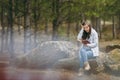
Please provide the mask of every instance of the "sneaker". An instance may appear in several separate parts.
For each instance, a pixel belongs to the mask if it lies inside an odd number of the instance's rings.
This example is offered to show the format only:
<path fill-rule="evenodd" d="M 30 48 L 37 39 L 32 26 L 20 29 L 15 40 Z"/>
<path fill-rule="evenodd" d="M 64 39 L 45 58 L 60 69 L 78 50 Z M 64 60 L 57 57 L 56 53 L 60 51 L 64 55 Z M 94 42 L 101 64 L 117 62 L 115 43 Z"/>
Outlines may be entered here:
<path fill-rule="evenodd" d="M 80 67 L 78 74 L 78 76 L 82 76 L 84 74 L 84 70 L 81 68 Z"/>
<path fill-rule="evenodd" d="M 90 66 L 88 62 L 85 62 L 85 68 L 83 68 L 87 71 L 91 69 Z"/>

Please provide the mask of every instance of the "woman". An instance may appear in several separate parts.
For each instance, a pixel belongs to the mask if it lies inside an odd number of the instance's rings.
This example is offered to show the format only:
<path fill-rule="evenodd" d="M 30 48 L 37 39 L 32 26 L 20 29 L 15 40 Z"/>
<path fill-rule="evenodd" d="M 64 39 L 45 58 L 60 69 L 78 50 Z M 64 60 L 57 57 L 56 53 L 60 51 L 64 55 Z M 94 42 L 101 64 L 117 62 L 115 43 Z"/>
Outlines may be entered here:
<path fill-rule="evenodd" d="M 96 31 L 92 28 L 90 24 L 86 22 L 85 22 L 81 24 L 83 25 L 81 26 L 83 26 L 79 33 L 77 37 L 77 40 L 81 42 L 82 44 L 82 45 L 79 52 L 80 64 L 80 70 L 78 71 L 80 71 L 78 75 L 80 75 L 78 76 L 82 75 L 83 69 L 86 70 L 90 70 L 90 66 L 88 60 L 92 58 L 94 58 L 99 55 L 98 39 L 98 35 Z"/>

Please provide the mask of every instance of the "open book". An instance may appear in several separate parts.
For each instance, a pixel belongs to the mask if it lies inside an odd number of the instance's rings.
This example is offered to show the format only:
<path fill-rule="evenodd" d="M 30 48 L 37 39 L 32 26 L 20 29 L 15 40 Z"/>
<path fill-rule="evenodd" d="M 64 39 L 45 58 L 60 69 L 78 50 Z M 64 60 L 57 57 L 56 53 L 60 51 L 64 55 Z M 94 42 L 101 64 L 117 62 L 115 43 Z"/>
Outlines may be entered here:
<path fill-rule="evenodd" d="M 82 43 L 85 44 L 89 44 L 91 43 L 87 40 L 82 40 Z"/>

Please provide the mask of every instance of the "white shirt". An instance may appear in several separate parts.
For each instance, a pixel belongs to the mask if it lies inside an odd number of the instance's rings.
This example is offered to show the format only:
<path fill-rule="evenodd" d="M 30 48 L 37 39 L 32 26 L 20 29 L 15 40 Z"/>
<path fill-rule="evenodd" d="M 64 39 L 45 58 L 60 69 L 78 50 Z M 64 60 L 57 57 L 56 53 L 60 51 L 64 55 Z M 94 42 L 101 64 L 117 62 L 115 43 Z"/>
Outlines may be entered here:
<path fill-rule="evenodd" d="M 96 31 L 92 28 L 91 29 L 91 34 L 89 39 L 87 40 L 91 43 L 86 45 L 89 47 L 90 47 L 93 52 L 93 56 L 99 56 L 99 44 L 98 46 L 99 42 L 98 39 L 98 35 Z M 77 37 L 77 40 L 81 40 L 82 39 L 83 29 L 84 28 L 82 28 L 79 33 Z M 83 43 L 82 46 L 80 47 L 83 47 Z"/>

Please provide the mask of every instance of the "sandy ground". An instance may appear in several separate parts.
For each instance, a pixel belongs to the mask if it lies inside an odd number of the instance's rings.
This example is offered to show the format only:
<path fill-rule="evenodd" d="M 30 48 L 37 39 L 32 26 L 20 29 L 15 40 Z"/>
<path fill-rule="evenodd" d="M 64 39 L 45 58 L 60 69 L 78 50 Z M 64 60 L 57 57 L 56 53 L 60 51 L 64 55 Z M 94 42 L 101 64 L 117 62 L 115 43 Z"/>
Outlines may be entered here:
<path fill-rule="evenodd" d="M 37 70 L 33 69 L 35 70 L 31 69 L 23 69 L 12 67 L 9 65 L 9 61 L 8 64 L 5 60 L 4 62 L 0 62 L 0 80 L 120 80 L 120 75 L 118 75 L 110 74 L 104 71 L 105 72 L 101 72 L 96 74 L 85 72 L 84 75 L 80 76 L 79 77 L 77 72 L 69 71 L 63 69 L 55 70 L 51 69 L 41 70 L 35 69 Z"/>

